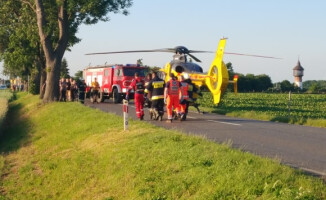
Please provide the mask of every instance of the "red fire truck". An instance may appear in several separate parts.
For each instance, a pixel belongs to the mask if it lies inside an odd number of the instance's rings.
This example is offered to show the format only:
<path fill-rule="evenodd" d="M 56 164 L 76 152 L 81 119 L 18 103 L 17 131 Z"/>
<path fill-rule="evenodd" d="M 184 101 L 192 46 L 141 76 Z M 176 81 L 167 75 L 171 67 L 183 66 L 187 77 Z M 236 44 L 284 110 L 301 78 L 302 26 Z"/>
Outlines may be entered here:
<path fill-rule="evenodd" d="M 139 74 L 139 76 L 144 78 L 148 72 L 148 67 L 132 64 L 122 65 L 117 63 L 116 65 L 89 67 L 83 70 L 83 77 L 86 82 L 87 86 L 86 93 L 90 94 L 89 93 L 91 89 L 91 84 L 94 80 L 95 76 L 100 86 L 99 96 L 97 99 L 98 102 L 102 102 L 106 99 L 112 98 L 114 103 L 121 103 L 122 99 L 125 98 L 126 93 L 129 86 L 134 77 L 134 75 L 137 71 Z M 131 93 L 131 99 L 134 91 L 130 91 Z M 90 97 L 93 102 L 95 100 Z"/>

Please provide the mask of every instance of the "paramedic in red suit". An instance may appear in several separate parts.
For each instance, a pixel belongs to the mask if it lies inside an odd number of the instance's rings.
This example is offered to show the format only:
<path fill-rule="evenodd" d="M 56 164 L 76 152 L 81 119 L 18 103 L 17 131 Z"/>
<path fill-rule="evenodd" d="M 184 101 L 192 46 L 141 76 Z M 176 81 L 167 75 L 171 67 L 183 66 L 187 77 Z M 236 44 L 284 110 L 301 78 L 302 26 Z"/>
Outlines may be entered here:
<path fill-rule="evenodd" d="M 144 104 L 144 91 L 145 87 L 144 86 L 144 82 L 139 76 L 138 72 L 135 73 L 135 77 L 132 81 L 131 85 L 129 86 L 127 94 L 126 99 L 129 100 L 129 92 L 132 88 L 135 92 L 134 93 L 134 98 L 136 110 L 137 117 L 141 120 L 143 120 L 144 116 L 143 106 Z"/>
<path fill-rule="evenodd" d="M 174 108 L 179 116 L 180 112 L 180 108 L 179 101 L 183 94 L 183 92 L 181 89 L 182 85 L 181 84 L 174 75 L 172 72 L 170 75 L 170 79 L 166 84 L 165 90 L 164 93 L 164 102 L 165 100 L 168 116 L 168 120 L 165 122 L 171 123 L 172 121 L 172 112 Z"/>
<path fill-rule="evenodd" d="M 178 78 L 180 78 L 180 82 L 182 86 L 181 89 L 182 91 L 183 89 L 183 94 L 181 98 L 180 99 L 180 105 L 181 119 L 179 120 L 184 121 L 186 118 L 187 111 L 186 113 L 187 107 L 187 102 L 189 99 L 188 88 L 189 90 L 189 85 L 185 80 L 183 75 L 182 75 Z"/>

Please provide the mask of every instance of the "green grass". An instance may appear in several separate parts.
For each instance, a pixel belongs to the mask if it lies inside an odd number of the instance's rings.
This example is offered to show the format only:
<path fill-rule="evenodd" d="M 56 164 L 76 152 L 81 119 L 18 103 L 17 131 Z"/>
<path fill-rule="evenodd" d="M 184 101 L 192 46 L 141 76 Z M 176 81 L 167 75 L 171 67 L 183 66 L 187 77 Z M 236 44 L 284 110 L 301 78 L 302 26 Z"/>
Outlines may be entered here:
<path fill-rule="evenodd" d="M 9 124 L 0 143 L 0 199 L 129 199 L 304 199 L 326 199 L 326 185 L 320 180 L 306 175 L 269 159 L 262 158 L 230 148 L 228 144 L 217 144 L 200 137 L 190 136 L 174 131 L 156 127 L 148 123 L 130 120 L 129 131 L 123 131 L 123 122 L 121 117 L 85 107 L 77 103 L 53 103 L 44 105 L 40 103 L 37 96 L 18 94 L 18 100 L 10 102 L 9 119 L 16 118 L 16 120 L 9 120 Z"/>
<path fill-rule="evenodd" d="M 0 90 L 0 129 L 1 129 L 3 122 L 5 118 L 6 114 L 8 110 L 8 101 L 12 98 L 13 94 L 9 91 L 11 90 Z"/>
<path fill-rule="evenodd" d="M 197 102 L 201 104 L 201 110 L 211 112 L 213 112 L 230 116 L 254 119 L 289 123 L 294 124 L 306 125 L 320 127 L 326 127 L 326 95 L 310 94 L 291 94 L 290 110 L 289 107 L 289 94 L 280 94 L 258 93 L 240 93 L 237 95 L 230 93 L 225 94 L 218 106 L 214 105 L 213 102 L 211 93 L 205 92 L 202 98 L 199 98 Z"/>

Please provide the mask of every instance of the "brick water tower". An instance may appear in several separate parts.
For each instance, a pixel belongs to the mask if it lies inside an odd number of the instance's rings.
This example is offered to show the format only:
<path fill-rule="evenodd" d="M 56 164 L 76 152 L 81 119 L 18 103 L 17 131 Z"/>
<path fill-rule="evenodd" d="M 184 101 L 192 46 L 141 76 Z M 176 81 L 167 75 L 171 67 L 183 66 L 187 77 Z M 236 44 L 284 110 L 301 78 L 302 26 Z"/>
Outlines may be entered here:
<path fill-rule="evenodd" d="M 297 64 L 293 69 L 293 76 L 295 77 L 294 82 L 294 84 L 301 89 L 303 89 L 302 80 L 302 76 L 304 75 L 303 70 L 304 72 L 304 68 L 301 65 L 300 61 L 298 60 Z"/>

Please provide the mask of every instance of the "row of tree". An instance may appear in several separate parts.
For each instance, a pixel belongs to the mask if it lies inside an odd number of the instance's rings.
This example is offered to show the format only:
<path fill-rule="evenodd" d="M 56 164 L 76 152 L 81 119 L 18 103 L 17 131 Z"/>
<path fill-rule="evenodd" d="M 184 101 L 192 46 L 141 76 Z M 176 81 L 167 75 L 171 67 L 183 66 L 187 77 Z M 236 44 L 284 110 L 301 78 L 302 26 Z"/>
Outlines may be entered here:
<path fill-rule="evenodd" d="M 29 76 L 35 83 L 38 82 L 39 88 L 46 82 L 46 89 L 40 95 L 44 102 L 54 101 L 58 100 L 59 94 L 58 82 L 60 77 L 62 61 L 65 51 L 81 40 L 76 35 L 78 28 L 81 24 L 94 24 L 100 21 L 109 21 L 108 13 L 117 13 L 121 11 L 125 15 L 129 14 L 127 10 L 132 4 L 132 0 L 114 0 L 110 1 L 104 0 L 95 0 L 91 1 L 79 0 L 12 0 L 6 1 L 2 0 L 0 3 L 0 61 L 4 61 L 4 74 L 13 77 L 19 76 L 26 80 Z"/>
<path fill-rule="evenodd" d="M 287 80 L 285 80 L 273 84 L 270 77 L 265 74 L 258 75 L 250 74 L 242 75 L 244 74 L 234 72 L 232 64 L 230 62 L 226 64 L 230 77 L 232 77 L 236 74 L 239 76 L 238 81 L 238 91 L 241 92 L 286 92 L 293 91 L 291 92 L 322 93 L 326 93 L 326 81 L 322 80 L 317 81 L 315 80 L 311 81 L 311 80 L 303 82 L 303 89 L 301 89 L 294 84 Z M 233 86 L 229 86 L 229 90 L 233 90 Z"/>
<path fill-rule="evenodd" d="M 326 93 L 326 81 L 324 80 L 307 80 L 309 81 L 304 81 L 303 84 L 303 89 L 305 92 L 312 93 Z"/>
<path fill-rule="evenodd" d="M 265 74 L 259 75 L 250 74 L 244 75 L 243 74 L 234 72 L 233 67 L 231 62 L 227 62 L 226 66 L 229 72 L 229 76 L 232 78 L 236 73 L 238 76 L 238 91 L 241 92 L 261 92 L 266 91 L 273 86 L 271 79 L 268 75 Z M 233 90 L 233 87 L 232 88 L 230 84 L 229 90 Z"/>

